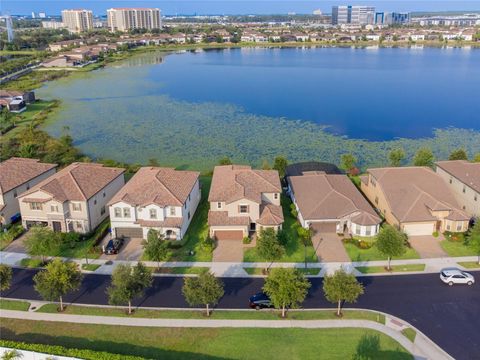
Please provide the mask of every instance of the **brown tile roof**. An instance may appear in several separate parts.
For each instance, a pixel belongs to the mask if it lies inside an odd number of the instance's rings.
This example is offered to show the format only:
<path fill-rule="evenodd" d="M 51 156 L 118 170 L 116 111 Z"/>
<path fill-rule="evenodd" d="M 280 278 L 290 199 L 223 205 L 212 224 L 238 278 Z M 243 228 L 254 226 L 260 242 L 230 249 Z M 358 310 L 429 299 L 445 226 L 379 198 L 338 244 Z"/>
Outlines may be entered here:
<path fill-rule="evenodd" d="M 461 210 L 454 196 L 443 179 L 429 168 L 425 167 L 398 167 L 393 168 L 383 168 L 369 169 L 368 172 L 375 177 L 378 186 L 382 188 L 394 216 L 401 222 L 434 221 L 438 219 L 430 213 L 436 211 L 446 210 L 459 213 L 455 216 L 461 216 L 465 220 L 469 219 L 468 215 Z"/>
<path fill-rule="evenodd" d="M 250 218 L 247 216 L 240 216 L 232 217 L 228 216 L 228 211 L 214 211 L 210 210 L 208 214 L 208 226 L 236 226 L 234 225 L 248 226 L 250 223 Z"/>
<path fill-rule="evenodd" d="M 182 206 L 185 202 L 187 198 L 199 177 L 199 172 L 189 171 L 179 171 L 172 168 L 148 167 L 141 167 L 138 171 L 132 178 L 112 199 L 108 204 L 112 204 L 123 201 L 134 206 L 146 206 L 150 204 L 155 204 L 161 206 Z"/>
<path fill-rule="evenodd" d="M 372 207 L 346 175 L 332 175 L 317 173 L 291 177 L 289 179 L 294 196 L 302 216 L 306 220 L 316 220 L 339 219 L 349 215 L 354 215 L 358 225 L 370 225 L 379 224 L 381 220 Z"/>
<path fill-rule="evenodd" d="M 5 193 L 43 174 L 48 171 L 57 167 L 57 164 L 41 163 L 38 159 L 17 158 L 13 157 L 0 163 L 0 193 Z"/>
<path fill-rule="evenodd" d="M 224 166 L 216 166 L 214 172 L 208 200 L 215 202 L 219 201 L 228 203 L 245 198 L 260 204 L 262 193 L 277 193 L 281 192 L 281 186 L 279 176 L 277 170 L 253 170 L 250 166 L 234 165 L 228 165 Z"/>
<path fill-rule="evenodd" d="M 166 227 L 181 228 L 181 227 L 183 223 L 183 219 L 180 217 L 168 217 L 163 221 L 162 221 L 140 220 L 136 222 L 141 225 L 143 227 Z"/>
<path fill-rule="evenodd" d="M 465 160 L 458 160 L 454 161 L 440 161 L 435 164 L 459 180 L 466 185 L 478 192 L 480 192 L 480 163 L 472 163 Z"/>
<path fill-rule="evenodd" d="M 256 223 L 263 225 L 281 225 L 284 221 L 283 211 L 281 206 L 271 204 L 261 205 L 260 212 L 260 216 Z"/>
<path fill-rule="evenodd" d="M 125 170 L 120 168 L 106 167 L 101 164 L 89 163 L 73 163 L 37 185 L 22 195 L 22 197 L 40 190 L 50 194 L 56 200 L 60 202 L 69 201 L 85 201 L 91 198 L 118 177 L 122 175 Z"/>

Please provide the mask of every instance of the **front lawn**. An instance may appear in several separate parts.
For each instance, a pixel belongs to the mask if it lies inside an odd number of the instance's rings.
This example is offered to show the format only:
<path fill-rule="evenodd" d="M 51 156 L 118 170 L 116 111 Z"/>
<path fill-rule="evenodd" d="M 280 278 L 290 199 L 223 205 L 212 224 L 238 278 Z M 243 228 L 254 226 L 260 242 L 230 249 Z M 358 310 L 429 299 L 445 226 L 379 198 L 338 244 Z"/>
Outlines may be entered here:
<path fill-rule="evenodd" d="M 373 246 L 368 249 L 361 249 L 357 246 L 351 243 L 347 243 L 343 242 L 345 248 L 347 253 L 352 261 L 357 262 L 368 261 L 383 260 L 387 260 L 387 256 L 383 255 L 377 248 L 374 243 L 375 239 L 369 239 L 368 242 L 373 242 Z M 406 252 L 401 256 L 392 258 L 393 260 L 406 259 L 419 259 L 420 257 L 418 253 L 412 248 L 407 248 Z"/>
<path fill-rule="evenodd" d="M 412 343 L 415 341 L 416 335 L 417 334 L 415 330 L 409 327 L 402 330 L 402 334 L 408 338 Z"/>
<path fill-rule="evenodd" d="M 471 262 L 458 262 L 459 265 L 465 268 L 470 269 L 478 269 L 480 268 L 480 264 L 478 262 L 474 261 L 469 261 Z"/>
<path fill-rule="evenodd" d="M 155 267 L 150 267 L 153 273 L 164 274 L 199 274 L 203 272 L 203 271 L 207 271 L 210 269 L 207 267 L 163 267 L 159 268 Z"/>
<path fill-rule="evenodd" d="M 101 265 L 95 264 L 82 264 L 81 267 L 82 270 L 90 271 L 94 271 L 98 269 Z"/>
<path fill-rule="evenodd" d="M 25 301 L 11 300 L 0 298 L 0 309 L 7 310 L 28 311 L 29 307 L 30 307 L 30 303 Z"/>
<path fill-rule="evenodd" d="M 279 262 L 305 262 L 305 248 L 298 238 L 297 227 L 296 229 L 297 219 L 290 213 L 290 208 L 291 200 L 282 194 L 281 201 L 284 217 L 283 230 L 286 231 L 288 241 L 285 246 L 285 255 L 276 261 Z M 258 255 L 256 248 L 249 248 L 244 253 L 244 262 L 264 262 L 265 260 Z M 315 250 L 312 244 L 309 244 L 306 249 L 306 254 L 307 262 L 318 262 Z"/>
<path fill-rule="evenodd" d="M 474 250 L 469 247 L 465 245 L 463 241 L 454 241 L 446 239 L 445 239 L 440 242 L 441 248 L 451 257 L 475 256 L 479 255 L 474 251 Z"/>
<path fill-rule="evenodd" d="M 397 360 L 412 359 L 412 355 L 394 340 L 386 335 L 372 330 L 357 328 L 327 329 L 310 329 L 288 328 L 282 329 L 260 328 L 165 328 L 100 325 L 35 321 L 12 319 L 2 319 L 2 339 L 33 343 L 64 346 L 68 348 L 87 349 L 111 352 L 124 355 L 134 355 L 151 359 L 212 359 L 216 358 L 241 359 L 312 359 L 320 357 L 327 359 L 352 359 L 358 348 L 365 349 L 365 345 L 380 342 L 378 347 L 369 347 L 370 358 Z"/>
<path fill-rule="evenodd" d="M 30 268 L 37 268 L 44 267 L 45 265 L 45 263 L 39 258 L 25 258 L 20 261 L 20 266 Z"/>
<path fill-rule="evenodd" d="M 403 272 L 424 271 L 425 269 L 425 264 L 408 264 L 404 265 L 392 265 L 391 268 L 391 272 Z M 385 266 L 366 266 L 364 267 L 356 267 L 357 270 L 364 274 L 379 273 L 386 273 L 390 271 L 387 271 Z"/>
<path fill-rule="evenodd" d="M 305 275 L 317 275 L 321 272 L 321 268 L 306 268 L 308 269 L 302 268 L 297 268 L 297 270 Z M 250 275 L 268 275 L 266 274 L 265 273 L 265 269 L 261 268 L 253 268 L 247 267 L 243 269 Z"/>

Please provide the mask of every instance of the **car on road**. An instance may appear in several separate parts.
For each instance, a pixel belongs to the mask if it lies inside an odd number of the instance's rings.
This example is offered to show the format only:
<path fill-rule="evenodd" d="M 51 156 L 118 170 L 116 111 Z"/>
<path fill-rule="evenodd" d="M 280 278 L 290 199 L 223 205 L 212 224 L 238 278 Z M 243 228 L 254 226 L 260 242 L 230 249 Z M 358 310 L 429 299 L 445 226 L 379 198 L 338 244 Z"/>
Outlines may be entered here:
<path fill-rule="evenodd" d="M 108 255 L 111 255 L 118 254 L 119 251 L 123 244 L 123 239 L 119 238 L 121 239 L 111 239 L 107 244 L 104 249 L 104 253 Z"/>
<path fill-rule="evenodd" d="M 471 285 L 475 283 L 475 279 L 471 274 L 456 268 L 446 268 L 441 270 L 440 275 L 440 279 L 446 284 L 450 286 L 457 284 L 464 284 Z"/>
<path fill-rule="evenodd" d="M 249 306 L 254 309 L 259 310 L 265 308 L 270 308 L 274 307 L 269 297 L 264 293 L 257 293 L 249 298 Z"/>

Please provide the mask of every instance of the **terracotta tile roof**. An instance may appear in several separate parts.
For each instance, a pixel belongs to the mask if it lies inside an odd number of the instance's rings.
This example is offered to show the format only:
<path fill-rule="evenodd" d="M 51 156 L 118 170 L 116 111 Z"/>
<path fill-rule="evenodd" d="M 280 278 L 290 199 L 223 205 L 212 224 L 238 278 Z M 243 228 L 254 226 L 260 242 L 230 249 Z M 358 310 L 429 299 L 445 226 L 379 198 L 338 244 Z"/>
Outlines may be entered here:
<path fill-rule="evenodd" d="M 85 201 L 91 198 L 118 177 L 123 174 L 125 170 L 120 168 L 106 167 L 101 164 L 87 163 L 73 163 L 35 186 L 21 196 L 28 195 L 40 190 L 50 194 L 56 200 L 60 202 L 69 201 Z"/>
<path fill-rule="evenodd" d="M 181 228 L 181 227 L 183 223 L 183 219 L 180 217 L 168 217 L 163 221 L 162 221 L 140 220 L 136 222 L 143 227 L 166 227 Z"/>
<path fill-rule="evenodd" d="M 393 214 L 400 222 L 431 221 L 437 220 L 437 217 L 433 216 L 431 211 L 440 211 L 445 210 L 459 213 L 455 216 L 461 216 L 464 220 L 468 220 L 469 216 L 461 210 L 453 194 L 443 179 L 429 168 L 425 167 L 396 167 L 394 168 L 385 168 L 369 169 L 368 172 L 375 177 L 377 185 L 381 187 Z"/>
<path fill-rule="evenodd" d="M 38 159 L 16 158 L 14 157 L 0 163 L 0 193 L 5 193 L 37 177 L 52 169 L 56 168 L 57 164 L 41 163 Z"/>
<path fill-rule="evenodd" d="M 179 171 L 172 168 L 148 167 L 141 167 L 138 171 L 132 178 L 112 199 L 109 204 L 113 204 L 118 202 L 123 201 L 134 206 L 146 206 L 150 204 L 155 204 L 162 207 L 167 206 L 182 206 L 198 180 L 200 172 L 190 171 Z"/>
<path fill-rule="evenodd" d="M 317 173 L 314 173 L 301 176 L 294 176 L 289 178 L 292 191 L 302 216 L 306 220 L 317 220 L 340 219 L 346 216 L 353 215 L 360 225 L 368 225 L 379 224 L 381 220 L 372 207 L 346 175 L 333 175 Z"/>
<path fill-rule="evenodd" d="M 250 223 L 250 218 L 247 216 L 240 216 L 232 217 L 228 216 L 228 211 L 214 211 L 210 210 L 208 214 L 208 226 L 236 226 L 234 225 L 248 226 Z"/>
<path fill-rule="evenodd" d="M 436 163 L 436 165 L 459 180 L 466 185 L 478 192 L 480 192 L 480 163 L 472 163 L 465 160 L 457 160 L 455 161 L 440 161 Z"/>
<path fill-rule="evenodd" d="M 245 198 L 255 202 L 261 205 L 261 193 L 277 193 L 281 192 L 281 186 L 279 176 L 277 170 L 253 170 L 250 166 L 234 165 L 227 165 L 225 166 L 216 166 L 214 172 L 208 200 L 211 202 L 224 202 L 228 203 Z"/>
<path fill-rule="evenodd" d="M 281 206 L 271 204 L 267 204 L 260 207 L 260 216 L 256 223 L 262 225 L 281 225 L 284 221 L 283 211 Z"/>

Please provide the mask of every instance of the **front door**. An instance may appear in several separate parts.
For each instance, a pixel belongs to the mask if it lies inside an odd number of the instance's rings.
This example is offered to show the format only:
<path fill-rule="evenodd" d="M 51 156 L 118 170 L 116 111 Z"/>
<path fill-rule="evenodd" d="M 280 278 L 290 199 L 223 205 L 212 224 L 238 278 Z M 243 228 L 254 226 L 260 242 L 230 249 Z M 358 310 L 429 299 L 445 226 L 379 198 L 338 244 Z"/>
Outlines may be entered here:
<path fill-rule="evenodd" d="M 61 232 L 62 231 L 61 222 L 55 221 L 53 221 L 52 224 L 53 231 L 57 232 Z"/>
<path fill-rule="evenodd" d="M 256 232 L 256 223 L 251 223 L 250 226 L 250 231 L 254 232 L 255 230 Z"/>

